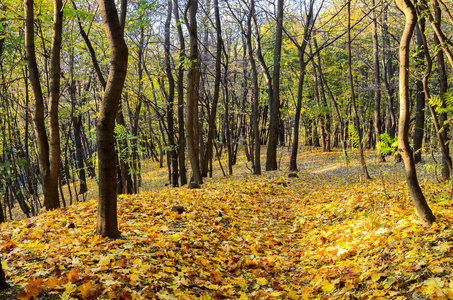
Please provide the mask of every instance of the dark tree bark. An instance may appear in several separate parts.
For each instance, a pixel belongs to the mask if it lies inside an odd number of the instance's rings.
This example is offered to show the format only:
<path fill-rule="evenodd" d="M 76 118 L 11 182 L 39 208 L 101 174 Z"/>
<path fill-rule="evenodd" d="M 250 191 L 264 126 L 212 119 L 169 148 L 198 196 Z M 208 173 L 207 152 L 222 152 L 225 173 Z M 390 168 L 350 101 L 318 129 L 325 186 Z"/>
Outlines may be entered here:
<path fill-rule="evenodd" d="M 35 131 L 37 137 L 38 149 L 38 158 L 40 170 L 43 180 L 43 191 L 46 210 L 54 209 L 60 207 L 58 188 L 58 182 L 60 162 L 60 149 L 58 115 L 58 107 L 60 83 L 60 57 L 61 43 L 62 23 L 63 13 L 61 0 L 54 0 L 54 21 L 52 41 L 51 60 L 51 79 L 49 111 L 50 127 L 49 133 L 50 137 L 50 147 L 47 137 L 45 121 L 44 99 L 41 86 L 35 52 L 34 31 L 34 0 L 24 0 L 25 18 L 25 41 L 26 59 L 28 67 L 30 73 L 29 77 L 35 99 L 35 109 L 34 113 Z"/>
<path fill-rule="evenodd" d="M 416 80 L 416 100 L 415 121 L 415 125 L 413 137 L 414 162 L 417 163 L 421 162 L 422 154 L 422 146 L 424 133 L 425 113 L 425 95 L 423 89 L 423 84 L 422 80 Z M 424 66 L 424 59 L 422 34 L 420 30 L 420 23 L 416 27 L 416 40 L 417 48 L 416 63 L 418 68 L 422 69 Z M 419 22 L 424 22 L 424 20 L 420 20 Z"/>
<path fill-rule="evenodd" d="M 111 64 L 108 78 L 104 94 L 104 98 L 100 105 L 100 110 L 96 126 L 97 133 L 99 180 L 99 197 L 96 233 L 103 236 L 115 238 L 121 234 L 118 229 L 117 214 L 117 176 L 115 143 L 114 134 L 115 120 L 119 105 L 127 71 L 128 53 L 128 49 L 123 36 L 123 30 L 120 24 L 116 7 L 114 0 L 100 0 L 99 2 L 105 33 L 107 37 L 111 54 Z"/>
<path fill-rule="evenodd" d="M 5 278 L 5 274 L 2 268 L 1 261 L 1 256 L 0 259 L 0 290 L 4 290 L 10 287 L 8 283 L 7 283 Z"/>
<path fill-rule="evenodd" d="M 178 156 L 179 168 L 180 186 L 187 184 L 187 174 L 185 164 L 185 135 L 184 112 L 184 75 L 183 62 L 186 56 L 185 53 L 185 44 L 184 37 L 180 23 L 179 13 L 178 0 L 174 0 L 174 10 L 175 20 L 177 24 L 178 38 L 179 38 L 180 48 L 179 58 L 180 62 L 178 69 L 177 83 L 178 103 L 178 110 L 177 108 L 178 116 Z"/>
<path fill-rule="evenodd" d="M 198 132 L 197 128 L 198 124 L 198 97 L 200 74 L 198 55 L 197 21 L 196 17 L 198 6 L 198 2 L 195 0 L 189 0 L 187 4 L 186 11 L 184 16 L 186 25 L 190 36 L 190 52 L 189 56 L 190 66 L 188 70 L 187 81 L 186 112 L 186 141 L 188 150 L 188 154 L 192 169 L 194 186 L 199 186 L 202 182 L 198 151 Z M 186 14 L 188 10 L 188 15 Z"/>
<path fill-rule="evenodd" d="M 409 89 L 408 82 L 408 78 L 410 41 L 413 34 L 417 19 L 414 6 L 410 0 L 395 0 L 397 6 L 404 12 L 405 18 L 405 26 L 401 37 L 399 51 L 400 65 L 399 70 L 400 72 L 399 79 L 400 114 L 398 136 L 398 147 L 405 165 L 406 175 L 406 180 L 410 194 L 421 220 L 421 223 L 426 226 L 431 226 L 435 219 L 434 215 L 428 205 L 418 182 L 415 165 L 412 152 L 409 143 L 408 130 L 409 132 L 410 108 L 411 102 L 408 93 Z"/>
<path fill-rule="evenodd" d="M 173 109 L 175 94 L 175 83 L 174 78 L 172 72 L 171 64 L 170 43 L 170 28 L 172 13 L 172 0 L 167 1 L 168 8 L 167 12 L 167 16 L 165 24 L 165 42 L 164 46 L 165 52 L 165 67 L 169 85 L 168 91 L 167 102 L 167 112 L 166 110 L 168 133 L 168 158 L 171 165 L 171 172 L 170 176 L 171 180 L 171 184 L 174 188 L 178 186 L 178 160 L 174 135 L 174 109 Z"/>
<path fill-rule="evenodd" d="M 274 51 L 274 67 L 272 79 L 273 87 L 272 85 L 273 92 L 273 96 L 269 103 L 270 109 L 269 132 L 266 160 L 266 171 L 277 170 L 278 166 L 277 161 L 278 127 L 279 123 L 280 95 L 280 77 L 281 55 L 283 32 L 283 26 L 284 0 L 277 0 L 277 12 L 276 35 Z"/>
<path fill-rule="evenodd" d="M 249 54 L 249 58 L 252 71 L 253 93 L 251 122 L 252 124 L 252 131 L 253 167 L 253 173 L 256 175 L 261 175 L 260 147 L 260 143 L 258 123 L 259 96 L 258 74 L 255 60 L 253 56 L 252 41 L 252 20 L 255 14 L 255 0 L 251 0 L 248 14 L 247 23 L 247 28 L 246 39 L 247 47 Z"/>

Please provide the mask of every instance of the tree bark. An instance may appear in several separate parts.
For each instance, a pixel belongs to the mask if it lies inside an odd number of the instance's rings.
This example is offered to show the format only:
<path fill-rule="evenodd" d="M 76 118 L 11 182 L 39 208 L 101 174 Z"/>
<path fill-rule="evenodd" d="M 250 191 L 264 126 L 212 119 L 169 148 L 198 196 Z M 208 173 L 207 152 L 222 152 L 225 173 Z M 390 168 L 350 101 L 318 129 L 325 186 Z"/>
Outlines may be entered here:
<path fill-rule="evenodd" d="M 400 66 L 399 69 L 399 86 L 400 108 L 400 114 L 398 136 L 398 147 L 405 165 L 406 175 L 406 181 L 410 194 L 421 220 L 421 223 L 425 226 L 430 226 L 436 220 L 426 201 L 418 182 L 415 165 L 411 149 L 409 145 L 409 139 L 408 135 L 410 115 L 410 104 L 408 78 L 410 41 L 413 34 L 417 19 L 414 6 L 410 0 L 395 0 L 397 6 L 404 12 L 405 18 L 405 26 L 401 37 L 399 49 Z"/>
<path fill-rule="evenodd" d="M 252 41 L 252 20 L 255 14 L 255 0 L 251 0 L 248 14 L 247 23 L 246 41 L 249 54 L 249 58 L 252 71 L 253 93 L 251 122 L 252 124 L 252 134 L 253 164 L 253 174 L 257 175 L 261 175 L 260 145 L 258 121 L 259 97 L 258 74 L 255 60 L 253 56 Z"/>
<path fill-rule="evenodd" d="M 59 135 L 58 112 L 58 106 L 60 82 L 60 61 L 61 39 L 63 13 L 61 0 L 54 0 L 54 19 L 51 56 L 51 88 L 49 108 L 50 130 L 50 147 L 47 137 L 45 121 L 44 98 L 39 77 L 39 72 L 36 60 L 34 36 L 34 0 L 24 0 L 25 18 L 25 41 L 26 59 L 30 74 L 30 81 L 35 99 L 35 109 L 34 113 L 35 131 L 37 137 L 39 166 L 43 181 L 43 191 L 46 210 L 54 209 L 60 207 L 58 188 L 58 181 L 60 162 L 60 146 Z"/>
<path fill-rule="evenodd" d="M 417 163 L 421 162 L 422 154 L 422 146 L 424 133 L 425 113 L 425 95 L 423 89 L 423 84 L 422 80 L 416 80 L 416 98 L 415 121 L 415 125 L 413 137 L 414 162 Z M 424 22 L 424 20 L 420 20 L 418 25 L 416 27 L 416 41 L 417 47 L 416 64 L 420 69 L 424 67 L 424 60 L 422 35 L 420 27 L 420 22 Z"/>
<path fill-rule="evenodd" d="M 188 150 L 188 154 L 192 169 L 194 186 L 199 186 L 202 182 L 199 160 L 198 150 L 198 131 L 196 127 L 198 126 L 198 95 L 200 75 L 198 56 L 197 22 L 196 17 L 198 6 L 198 2 L 195 0 L 189 0 L 186 9 L 186 14 L 188 10 L 188 17 L 185 13 L 185 21 L 190 37 L 190 52 L 189 57 L 190 65 L 187 76 L 186 117 L 186 141 Z"/>
<path fill-rule="evenodd" d="M 382 125 L 380 113 L 381 107 L 381 88 L 380 71 L 379 52 L 379 48 L 377 28 L 377 17 L 375 0 L 372 0 L 372 5 L 373 9 L 372 16 L 372 29 L 373 51 L 373 74 L 374 96 L 374 124 L 376 145 L 380 140 L 380 136 L 382 132 Z M 385 161 L 384 155 L 377 149 L 381 162 Z"/>
<path fill-rule="evenodd" d="M 99 196 L 96 233 L 106 237 L 117 238 L 120 234 L 118 229 L 117 214 L 117 191 L 116 187 L 117 183 L 116 153 L 114 145 L 115 141 L 114 136 L 115 118 L 117 113 L 126 76 L 127 71 L 128 53 L 128 49 L 123 36 L 123 30 L 120 24 L 116 7 L 114 0 L 100 0 L 99 3 L 103 22 L 104 30 L 108 40 L 111 54 L 111 64 L 103 100 L 100 105 L 100 110 L 96 126 L 97 133 L 99 180 Z"/>
<path fill-rule="evenodd" d="M 183 85 L 184 79 L 184 73 L 183 62 L 186 56 L 185 53 L 185 43 L 181 25 L 180 26 L 179 11 L 178 0 L 174 0 L 174 12 L 180 46 L 179 61 L 180 61 L 178 69 L 177 83 L 178 103 L 178 137 L 179 135 L 178 144 L 178 156 L 179 168 L 180 186 L 187 184 L 187 178 L 185 162 L 185 146 L 184 111 L 184 89 Z"/>
<path fill-rule="evenodd" d="M 273 96 L 269 104 L 270 108 L 269 134 L 266 161 L 266 171 L 278 170 L 277 159 L 278 127 L 279 123 L 280 95 L 280 77 L 281 55 L 283 31 L 283 26 L 284 0 L 278 0 L 277 5 L 277 12 L 276 35 L 274 51 L 274 67 L 272 81 Z"/>

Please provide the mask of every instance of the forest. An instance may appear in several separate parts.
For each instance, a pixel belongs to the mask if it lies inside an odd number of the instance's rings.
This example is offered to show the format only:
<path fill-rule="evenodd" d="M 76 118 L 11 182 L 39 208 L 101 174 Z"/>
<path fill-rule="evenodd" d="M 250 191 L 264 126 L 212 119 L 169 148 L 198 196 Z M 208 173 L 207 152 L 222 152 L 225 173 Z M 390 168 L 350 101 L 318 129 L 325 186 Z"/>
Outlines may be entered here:
<path fill-rule="evenodd" d="M 453 69 L 453 17 L 449 0 L 354 0 L 343 1 L 331 0 L 107 0 L 91 1 L 69 0 L 1 0 L 0 7 L 0 140 L 0 194 L 1 252 L 0 287 L 4 289 L 19 282 L 18 299 L 34 299 L 43 293 L 69 299 L 198 299 L 310 299 L 320 297 L 348 299 L 382 297 L 401 299 L 427 295 L 434 299 L 453 298 L 453 279 L 446 275 L 451 268 L 450 218 L 452 174 L 453 170 L 450 146 L 453 103 L 450 75 Z M 436 258 L 414 266 L 416 259 L 399 272 L 388 257 L 398 257 L 398 249 L 420 242 L 438 250 Z M 361 253 L 374 251 L 387 270 L 376 271 L 378 261 L 364 263 L 365 268 L 341 265 L 341 260 L 368 260 Z M 327 230 L 331 225 L 352 233 L 342 242 L 350 248 L 326 248 L 335 238 Z M 74 255 L 63 251 L 65 242 L 58 233 L 74 238 Z M 158 186 L 144 184 L 151 171 L 163 174 Z M 62 255 L 46 259 L 47 267 L 30 266 L 58 248 Z M 187 255 L 206 270 L 190 270 L 181 262 Z M 355 232 L 373 232 L 374 240 L 364 239 L 360 246 Z M 129 247 L 152 252 L 147 257 L 125 253 Z M 18 255 L 27 263 L 28 272 L 18 271 L 24 263 L 13 262 Z M 340 198 L 348 199 L 352 212 L 341 209 Z M 354 219 L 365 227 L 358 230 L 348 227 Z M 255 236 L 253 230 L 264 227 L 271 231 Z M 123 270 L 120 276 L 107 273 L 107 269 Z M 301 254 L 313 255 L 311 266 Z M 302 232 L 314 237 L 311 245 Z M 391 231 L 401 240 L 391 242 Z M 293 269 L 288 261 L 304 267 Z M 420 252 L 412 258 L 432 255 Z M 279 273 L 295 279 L 290 283 Z M 324 232 L 316 232 L 318 221 Z M 242 256 L 241 244 L 248 250 Z M 211 251 L 203 258 L 203 249 Z"/>

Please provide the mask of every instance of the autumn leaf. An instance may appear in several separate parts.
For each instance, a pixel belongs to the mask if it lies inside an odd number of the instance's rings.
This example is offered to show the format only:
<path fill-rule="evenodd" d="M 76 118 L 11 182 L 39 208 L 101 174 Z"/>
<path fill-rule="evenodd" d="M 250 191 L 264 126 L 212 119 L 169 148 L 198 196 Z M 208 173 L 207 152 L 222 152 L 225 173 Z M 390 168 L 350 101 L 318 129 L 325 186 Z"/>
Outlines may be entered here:
<path fill-rule="evenodd" d="M 71 269 L 67 276 L 67 278 L 68 278 L 70 282 L 74 283 L 78 281 L 79 279 L 78 270 L 74 269 Z"/>

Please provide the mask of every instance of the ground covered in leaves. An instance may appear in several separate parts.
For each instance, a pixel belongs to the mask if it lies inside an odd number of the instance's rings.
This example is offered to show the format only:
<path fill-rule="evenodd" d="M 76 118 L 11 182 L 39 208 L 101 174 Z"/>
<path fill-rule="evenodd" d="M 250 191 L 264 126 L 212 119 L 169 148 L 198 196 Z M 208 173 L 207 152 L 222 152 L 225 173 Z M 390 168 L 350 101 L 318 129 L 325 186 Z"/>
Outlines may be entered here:
<path fill-rule="evenodd" d="M 253 176 L 246 172 L 225 178 L 210 179 L 198 190 L 183 188 L 148 191 L 132 196 L 120 195 L 118 204 L 119 222 L 122 238 L 115 240 L 105 239 L 95 235 L 96 199 L 24 220 L 0 224 L 0 245 L 3 266 L 11 289 L 0 294 L 0 299 L 198 299 L 453 299 L 453 230 L 451 226 L 453 211 L 449 196 L 450 189 L 446 183 L 439 183 L 432 178 L 432 170 L 420 167 L 419 174 L 422 187 L 438 221 L 429 230 L 421 227 L 407 192 L 401 163 L 370 164 L 373 181 L 361 180 L 359 166 L 346 166 L 341 161 L 339 152 L 328 154 L 304 152 L 298 178 L 288 178 L 288 171 L 268 172 L 262 176 Z M 182 206 L 186 212 L 181 214 L 171 209 L 175 206 Z"/>

